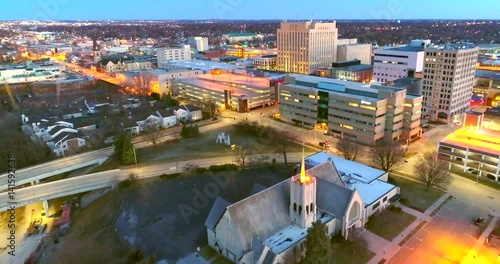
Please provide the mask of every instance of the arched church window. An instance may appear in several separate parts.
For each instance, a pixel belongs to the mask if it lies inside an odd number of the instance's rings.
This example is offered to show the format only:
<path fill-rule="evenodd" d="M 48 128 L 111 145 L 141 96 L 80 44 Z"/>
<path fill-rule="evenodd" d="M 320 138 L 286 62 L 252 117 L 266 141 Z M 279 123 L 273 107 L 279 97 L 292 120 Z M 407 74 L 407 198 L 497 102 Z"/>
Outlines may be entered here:
<path fill-rule="evenodd" d="M 301 215 L 302 210 L 302 206 L 300 205 L 299 204 L 298 211 L 299 215 Z"/>
<path fill-rule="evenodd" d="M 293 211 L 296 212 L 297 210 L 297 205 L 295 202 L 293 205 Z"/>
<path fill-rule="evenodd" d="M 314 208 L 314 204 L 312 202 L 310 205 L 310 209 L 311 213 L 314 213 L 315 212 Z"/>
<path fill-rule="evenodd" d="M 309 206 L 306 205 L 306 215 L 310 214 L 309 213 Z"/>

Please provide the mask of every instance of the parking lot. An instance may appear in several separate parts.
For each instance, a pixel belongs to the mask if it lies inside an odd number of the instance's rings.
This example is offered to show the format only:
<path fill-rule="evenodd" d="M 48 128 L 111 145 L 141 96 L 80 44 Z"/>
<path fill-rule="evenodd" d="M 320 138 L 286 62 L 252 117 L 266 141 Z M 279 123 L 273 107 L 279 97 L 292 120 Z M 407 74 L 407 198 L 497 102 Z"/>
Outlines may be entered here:
<path fill-rule="evenodd" d="M 478 235 L 481 231 L 479 226 L 474 225 L 474 218 L 479 217 L 488 218 L 488 212 L 473 206 L 464 203 L 456 199 L 453 199 L 446 202 L 433 219 L 411 238 L 388 263 L 394 264 L 403 263 L 419 264 L 420 263 L 460 263 L 470 252 L 477 240 Z"/>

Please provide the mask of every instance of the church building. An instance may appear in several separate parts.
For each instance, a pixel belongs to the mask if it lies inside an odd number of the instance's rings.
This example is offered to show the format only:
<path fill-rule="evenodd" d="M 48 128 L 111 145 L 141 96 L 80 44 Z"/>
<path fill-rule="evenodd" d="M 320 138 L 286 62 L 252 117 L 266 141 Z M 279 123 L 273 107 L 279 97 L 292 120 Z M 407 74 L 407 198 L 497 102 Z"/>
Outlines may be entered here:
<path fill-rule="evenodd" d="M 326 225 L 329 237 L 339 233 L 347 238 L 355 228 L 362 228 L 371 214 L 383 209 L 399 195 L 399 188 L 387 183 L 387 173 L 322 152 L 302 159 L 297 174 L 273 186 L 264 189 L 238 202 L 232 204 L 221 197 L 217 198 L 206 221 L 209 246 L 236 263 L 249 264 L 259 263 L 272 264 L 296 263 L 305 257 L 305 240 L 308 228 L 316 221 L 320 221 Z M 339 171 L 337 164 L 344 168 Z"/>

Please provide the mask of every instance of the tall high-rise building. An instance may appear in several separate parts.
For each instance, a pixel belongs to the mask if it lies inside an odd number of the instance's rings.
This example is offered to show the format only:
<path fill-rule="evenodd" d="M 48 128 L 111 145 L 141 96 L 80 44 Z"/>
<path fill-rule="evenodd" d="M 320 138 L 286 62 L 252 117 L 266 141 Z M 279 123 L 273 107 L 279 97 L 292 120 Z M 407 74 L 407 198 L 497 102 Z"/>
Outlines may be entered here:
<path fill-rule="evenodd" d="M 469 109 L 471 96 L 473 89 L 475 70 L 478 57 L 479 48 L 470 43 L 461 43 L 457 44 L 448 44 L 441 46 L 433 46 L 425 49 L 423 89 L 423 93 L 424 99 L 422 112 L 424 117 L 431 120 L 437 120 L 447 122 L 458 121 L 461 116 Z"/>
<path fill-rule="evenodd" d="M 311 22 L 282 22 L 277 32 L 277 40 L 278 54 L 277 65 L 278 71 L 303 74 L 312 74 L 319 68 L 331 66 L 336 60 L 337 54 L 338 31 L 336 27 L 336 22 L 327 23 Z"/>

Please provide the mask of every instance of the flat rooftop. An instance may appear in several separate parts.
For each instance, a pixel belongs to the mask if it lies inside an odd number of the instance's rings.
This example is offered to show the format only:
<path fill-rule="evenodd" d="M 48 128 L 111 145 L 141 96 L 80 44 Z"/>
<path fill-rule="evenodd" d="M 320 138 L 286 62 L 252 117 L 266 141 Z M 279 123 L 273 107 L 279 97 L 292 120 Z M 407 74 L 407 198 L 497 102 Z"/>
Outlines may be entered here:
<path fill-rule="evenodd" d="M 261 94 L 255 91 L 266 91 L 270 89 L 269 85 L 269 81 L 266 79 L 267 86 L 262 86 L 250 84 L 248 86 L 239 82 L 235 81 L 230 81 L 229 78 L 225 78 L 218 75 L 205 74 L 188 79 L 177 80 L 178 83 L 189 84 L 204 88 L 204 89 L 217 92 L 222 93 L 226 90 L 232 90 L 235 97 L 249 97 L 260 96 Z M 245 78 L 246 81 L 246 75 Z"/>
<path fill-rule="evenodd" d="M 335 69 L 343 70 L 354 71 L 358 71 L 370 69 L 373 69 L 373 67 L 372 65 L 364 64 L 358 64 L 360 65 L 355 65 L 344 67 L 340 67 Z"/>
<path fill-rule="evenodd" d="M 476 70 L 475 72 L 475 76 L 477 77 L 490 78 L 500 80 L 500 72 L 492 71 L 480 70 Z"/>
<path fill-rule="evenodd" d="M 496 131 L 483 129 L 475 130 L 462 128 L 450 134 L 440 141 L 440 143 L 451 146 L 466 148 L 479 152 L 488 153 L 493 155 L 500 156 L 500 131 Z"/>
<path fill-rule="evenodd" d="M 424 47 L 419 47 L 407 45 L 408 46 L 392 47 L 379 49 L 375 51 L 375 55 L 379 55 L 376 53 L 383 53 L 383 51 L 391 51 L 410 52 L 422 52 L 424 51 Z"/>
<path fill-rule="evenodd" d="M 306 162 L 311 165 L 316 166 L 328 161 L 329 159 L 333 161 L 333 163 L 339 172 L 341 176 L 349 176 L 353 179 L 362 182 L 366 183 L 370 183 L 376 180 L 387 173 L 384 171 L 367 166 L 360 163 L 348 160 L 335 155 L 323 152 L 319 152 L 310 156 L 306 157 Z"/>
<path fill-rule="evenodd" d="M 297 225 L 292 224 L 279 231 L 275 234 L 264 240 L 264 245 L 268 247 L 271 251 L 277 255 L 283 252 L 292 246 L 296 244 L 302 240 L 307 236 L 307 228 L 302 228 Z M 323 223 L 327 223 L 334 219 L 331 215 L 324 213 L 317 212 L 317 220 L 319 220 Z"/>
<path fill-rule="evenodd" d="M 347 187 L 352 190 L 358 190 L 361 197 L 365 206 L 369 206 L 375 202 L 395 188 L 397 188 L 396 186 L 380 180 L 376 180 L 370 183 L 367 183 L 356 181 L 347 184 Z"/>
<path fill-rule="evenodd" d="M 269 89 L 269 78 L 256 77 L 247 75 L 233 74 L 221 73 L 223 74 L 216 75 L 206 74 L 198 75 L 198 78 L 209 80 L 213 80 L 218 82 L 222 82 L 230 84 L 235 84 L 244 85 L 252 88 Z"/>
<path fill-rule="evenodd" d="M 177 67 L 189 69 L 197 69 L 205 71 L 209 71 L 213 69 L 232 70 L 238 69 L 242 69 L 245 67 L 226 63 L 208 61 L 200 60 L 193 60 L 189 61 L 172 61 L 167 64 L 170 65 Z"/>

